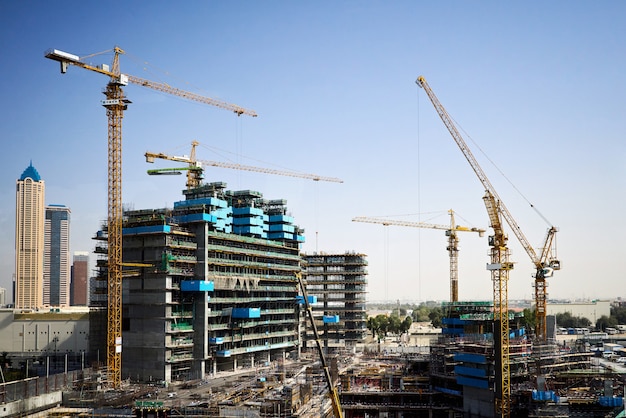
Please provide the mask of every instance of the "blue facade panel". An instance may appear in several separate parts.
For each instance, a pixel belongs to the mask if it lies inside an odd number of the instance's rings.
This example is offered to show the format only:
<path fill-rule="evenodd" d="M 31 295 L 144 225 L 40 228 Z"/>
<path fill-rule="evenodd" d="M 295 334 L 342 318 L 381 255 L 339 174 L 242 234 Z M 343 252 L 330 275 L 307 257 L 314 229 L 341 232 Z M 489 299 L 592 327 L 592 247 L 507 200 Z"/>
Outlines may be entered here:
<path fill-rule="evenodd" d="M 224 342 L 223 337 L 211 337 L 213 338 L 209 338 L 209 343 L 212 344 L 223 344 Z"/>
<path fill-rule="evenodd" d="M 482 369 L 462 366 L 455 366 L 454 370 L 455 374 L 460 375 L 462 375 L 474 377 L 479 377 L 486 378 L 487 376 L 486 374 L 486 370 Z"/>
<path fill-rule="evenodd" d="M 206 222 L 213 223 L 217 222 L 217 218 L 213 215 L 205 213 L 197 213 L 193 214 L 178 216 L 174 219 L 179 223 Z"/>
<path fill-rule="evenodd" d="M 487 361 L 486 356 L 478 354 L 466 353 L 455 353 L 454 356 L 454 360 L 457 361 L 470 363 L 481 364 L 487 364 Z"/>
<path fill-rule="evenodd" d="M 257 217 L 243 217 L 239 218 L 232 218 L 232 224 L 235 226 L 264 226 L 264 222 L 261 218 Z"/>
<path fill-rule="evenodd" d="M 269 232 L 267 235 L 269 239 L 284 239 L 293 240 L 293 234 L 282 232 Z"/>
<path fill-rule="evenodd" d="M 294 218 L 290 216 L 286 215 L 270 215 L 269 218 L 269 222 L 272 223 L 288 223 L 290 224 L 294 223 Z"/>
<path fill-rule="evenodd" d="M 293 225 L 283 224 L 276 224 L 270 223 L 269 226 L 269 231 L 272 232 L 285 232 L 293 234 L 295 232 L 295 228 Z"/>
<path fill-rule="evenodd" d="M 230 350 L 219 350 L 216 352 L 216 356 L 219 357 L 230 357 L 231 355 L 231 354 Z"/>
<path fill-rule="evenodd" d="M 309 295 L 307 299 L 309 304 L 317 303 L 317 296 L 313 295 Z M 304 296 L 300 295 L 299 295 L 297 296 L 296 297 L 296 302 L 299 304 L 304 304 Z"/>
<path fill-rule="evenodd" d="M 488 380 L 485 380 L 472 378 L 461 376 L 457 376 L 457 383 L 464 386 L 469 386 L 484 389 L 488 389 L 489 385 Z"/>
<path fill-rule="evenodd" d="M 171 233 L 171 225 L 154 225 L 152 226 L 146 226 L 127 228 L 122 228 L 122 235 L 129 235 L 147 233 Z"/>
<path fill-rule="evenodd" d="M 266 236 L 261 226 L 233 226 L 233 230 L 235 234 L 243 235 L 246 234 L 253 234 L 262 236 Z"/>
<path fill-rule="evenodd" d="M 248 207 L 239 207 L 237 208 L 233 208 L 233 215 L 254 215 L 261 216 L 264 214 L 262 209 L 260 208 Z"/>
<path fill-rule="evenodd" d="M 181 282 L 181 290 L 186 291 L 201 292 L 214 291 L 214 281 L 196 280 L 185 280 Z"/>
<path fill-rule="evenodd" d="M 339 315 L 324 315 L 323 318 L 323 323 L 339 323 L 339 319 L 340 319 Z"/>
<path fill-rule="evenodd" d="M 174 202 L 174 207 L 175 209 L 179 208 L 204 205 L 225 208 L 228 206 L 227 201 L 211 197 L 206 198 L 192 199 Z"/>
<path fill-rule="evenodd" d="M 231 314 L 232 318 L 241 318 L 245 319 L 250 318 L 260 318 L 261 311 L 260 308 L 233 308 Z"/>

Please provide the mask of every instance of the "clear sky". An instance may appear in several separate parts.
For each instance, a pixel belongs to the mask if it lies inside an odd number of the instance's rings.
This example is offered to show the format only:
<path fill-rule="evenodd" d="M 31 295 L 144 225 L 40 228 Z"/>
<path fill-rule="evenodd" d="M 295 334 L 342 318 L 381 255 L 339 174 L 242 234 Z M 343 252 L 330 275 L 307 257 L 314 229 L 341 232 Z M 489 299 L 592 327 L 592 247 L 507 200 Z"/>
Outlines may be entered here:
<path fill-rule="evenodd" d="M 0 286 L 10 289 L 14 265 L 15 182 L 31 160 L 46 183 L 46 204 L 63 204 L 71 208 L 71 251 L 93 251 L 93 236 L 107 215 L 107 119 L 101 102 L 107 77 L 73 66 L 62 76 L 58 63 L 44 58 L 44 51 L 52 47 L 84 57 L 120 46 L 128 53 L 121 57 L 121 72 L 157 81 L 254 110 L 260 115 L 254 119 L 133 85 L 124 89 L 131 102 L 123 121 L 123 201 L 134 209 L 168 207 L 181 198 L 185 177 L 148 177 L 146 169 L 177 166 L 163 161 L 149 166 L 143 157 L 146 150 L 178 155 L 189 153 L 191 140 L 199 140 L 198 158 L 312 173 L 344 179 L 343 185 L 222 169 L 207 169 L 206 181 L 226 181 L 230 190 L 255 189 L 269 199 L 286 199 L 289 210 L 306 233 L 305 252 L 365 252 L 369 261 L 369 300 L 448 300 L 449 268 L 444 231 L 350 222 L 357 215 L 446 224 L 450 207 L 457 212 L 457 224 L 487 228 L 489 223 L 482 199 L 484 190 L 415 79 L 422 74 L 463 131 L 470 147 L 529 241 L 538 248 L 549 225 L 528 203 L 559 229 L 557 245 L 563 268 L 548 282 L 550 298 L 604 298 L 625 296 L 624 222 L 626 78 L 626 3 L 622 1 L 522 1 L 268 1 L 102 2 L 0 1 L 1 91 L 0 133 L 3 157 L 0 180 Z M 461 232 L 459 262 L 460 300 L 491 300 L 487 237 Z M 532 265 L 528 256 L 511 233 L 510 245 L 516 266 L 510 277 L 509 299 L 532 298 Z M 111 52 L 86 58 L 92 64 L 111 63 Z"/>

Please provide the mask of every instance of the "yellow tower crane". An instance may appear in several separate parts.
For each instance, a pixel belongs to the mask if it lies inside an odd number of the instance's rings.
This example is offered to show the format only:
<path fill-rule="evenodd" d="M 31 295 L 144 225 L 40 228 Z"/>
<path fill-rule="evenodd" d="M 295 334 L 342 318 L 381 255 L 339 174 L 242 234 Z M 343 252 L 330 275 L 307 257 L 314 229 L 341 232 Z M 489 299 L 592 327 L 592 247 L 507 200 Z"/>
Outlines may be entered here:
<path fill-rule="evenodd" d="M 200 186 L 203 175 L 204 166 L 234 169 L 268 174 L 288 176 L 309 179 L 316 181 L 322 181 L 344 183 L 341 179 L 330 177 L 326 177 L 314 174 L 310 174 L 257 167 L 237 164 L 196 159 L 196 148 L 199 142 L 194 140 L 191 144 L 191 151 L 189 156 L 172 156 L 160 153 L 145 152 L 146 162 L 153 163 L 155 159 L 161 159 L 179 162 L 188 163 L 188 166 L 183 168 L 164 168 L 148 170 L 148 175 L 156 175 L 181 174 L 181 171 L 187 171 L 187 181 L 186 185 L 189 190 Z"/>
<path fill-rule="evenodd" d="M 107 314 L 108 318 L 107 333 L 107 355 L 108 383 L 114 388 L 119 388 L 121 384 L 122 307 L 122 188 L 122 121 L 124 112 L 130 102 L 126 97 L 122 88 L 131 83 L 205 104 L 232 111 L 239 116 L 243 114 L 256 117 L 256 112 L 238 106 L 178 89 L 162 83 L 154 82 L 120 72 L 119 56 L 125 52 L 118 46 L 111 51 L 104 51 L 114 53 L 112 65 L 103 64 L 98 66 L 88 64 L 77 55 L 54 49 L 45 52 L 45 57 L 60 62 L 61 73 L 66 73 L 70 65 L 76 66 L 108 76 L 110 80 L 106 87 L 105 93 L 106 99 L 101 103 L 105 107 L 108 120 L 108 202 L 107 237 L 108 253 L 107 276 Z"/>
<path fill-rule="evenodd" d="M 448 240 L 448 244 L 447 249 L 449 253 L 450 265 L 450 302 L 458 302 L 458 245 L 459 239 L 456 232 L 477 232 L 481 238 L 486 230 L 473 227 L 468 227 L 456 225 L 454 217 L 454 212 L 451 208 L 448 212 L 450 216 L 450 226 L 436 224 L 385 219 L 384 218 L 358 217 L 353 218 L 352 221 L 357 222 L 362 222 L 380 224 L 387 226 L 391 225 L 421 228 L 444 230 Z"/>
<path fill-rule="evenodd" d="M 423 88 L 441 119 L 484 187 L 486 191 L 484 199 L 492 228 L 494 229 L 494 236 L 490 238 L 491 250 L 491 262 L 488 267 L 492 274 L 494 297 L 494 318 L 499 324 L 499 332 L 493 334 L 499 337 L 495 342 L 495 350 L 499 352 L 500 366 L 496 368 L 497 380 L 496 405 L 496 413 L 504 417 L 510 416 L 510 373 L 508 352 L 509 348 L 508 315 L 508 273 L 513 265 L 508 259 L 509 254 L 500 218 L 504 218 L 531 259 L 536 269 L 535 278 L 535 298 L 537 323 L 535 332 L 538 341 L 544 341 L 546 337 L 546 284 L 545 279 L 552 276 L 554 270 L 560 269 L 560 263 L 555 257 L 554 238 L 558 228 L 553 226 L 549 228 L 540 255 L 537 254 L 504 204 L 462 137 L 451 118 L 430 87 L 423 76 L 419 76 L 416 81 L 417 86 Z"/>

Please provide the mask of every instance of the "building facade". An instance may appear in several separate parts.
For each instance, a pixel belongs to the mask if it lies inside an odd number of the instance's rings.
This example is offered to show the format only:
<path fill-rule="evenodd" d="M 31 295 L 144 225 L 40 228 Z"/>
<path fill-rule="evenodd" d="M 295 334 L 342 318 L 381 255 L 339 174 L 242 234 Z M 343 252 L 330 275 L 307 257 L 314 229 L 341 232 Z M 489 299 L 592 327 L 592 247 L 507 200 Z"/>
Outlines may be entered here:
<path fill-rule="evenodd" d="M 89 252 L 82 252 L 76 251 L 73 256 L 73 263 L 71 269 L 70 298 L 70 306 L 87 306 L 89 303 Z"/>
<path fill-rule="evenodd" d="M 319 253 L 303 255 L 304 261 L 307 293 L 317 299 L 311 305 L 320 337 L 327 352 L 354 351 L 357 344 L 363 342 L 367 333 L 366 293 L 367 285 L 367 255 L 347 252 L 343 254 L 333 254 Z M 307 323 L 305 342 L 313 341 L 312 328 Z"/>
<path fill-rule="evenodd" d="M 611 305 L 611 301 L 607 300 L 595 300 L 591 301 L 580 301 L 564 303 L 554 303 L 549 301 L 547 305 L 547 315 L 554 315 L 568 312 L 572 317 L 583 318 L 587 318 L 594 325 L 603 316 L 610 317 Z"/>
<path fill-rule="evenodd" d="M 43 273 L 44 231 L 45 211 L 44 207 L 45 189 L 45 183 L 31 163 L 25 170 L 17 181 L 16 188 L 16 218 L 15 241 L 15 307 L 19 309 L 37 309 L 43 306 Z"/>
<path fill-rule="evenodd" d="M 134 267 L 125 272 L 123 295 L 122 377 L 140 381 L 154 380 L 167 382 L 201 378 L 217 371 L 251 367 L 282 358 L 299 347 L 298 320 L 298 281 L 296 275 L 301 269 L 300 245 L 303 241 L 303 232 L 286 212 L 286 200 L 265 200 L 261 193 L 252 191 L 227 191 L 225 183 L 210 183 L 185 192 L 186 200 L 175 202 L 173 209 L 151 209 L 124 212 L 123 257 L 125 263 L 143 264 L 151 267 Z M 99 269 L 94 301 L 101 300 L 96 296 L 106 293 L 106 264 L 103 256 L 96 264 Z M 106 255 L 106 230 L 96 234 L 98 254 Z"/>
<path fill-rule="evenodd" d="M 43 302 L 44 306 L 70 306 L 70 253 L 69 246 L 70 224 L 70 209 L 63 205 L 49 205 L 45 209 L 44 248 Z"/>

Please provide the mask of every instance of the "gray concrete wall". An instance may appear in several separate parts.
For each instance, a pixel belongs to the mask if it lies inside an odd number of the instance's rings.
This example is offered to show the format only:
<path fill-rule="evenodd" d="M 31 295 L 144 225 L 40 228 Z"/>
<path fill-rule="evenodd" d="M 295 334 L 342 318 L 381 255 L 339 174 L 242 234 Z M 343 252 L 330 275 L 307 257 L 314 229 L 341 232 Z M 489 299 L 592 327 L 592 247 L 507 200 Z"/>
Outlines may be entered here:
<path fill-rule="evenodd" d="M 58 391 L 48 394 L 30 397 L 13 402 L 0 405 L 0 416 L 9 418 L 16 416 L 23 416 L 35 412 L 39 410 L 51 408 L 62 403 L 62 391 Z"/>

